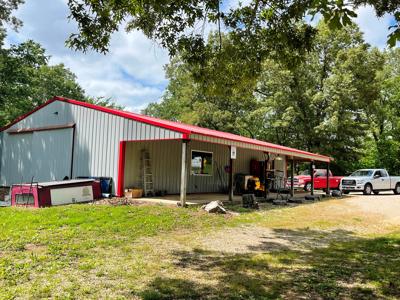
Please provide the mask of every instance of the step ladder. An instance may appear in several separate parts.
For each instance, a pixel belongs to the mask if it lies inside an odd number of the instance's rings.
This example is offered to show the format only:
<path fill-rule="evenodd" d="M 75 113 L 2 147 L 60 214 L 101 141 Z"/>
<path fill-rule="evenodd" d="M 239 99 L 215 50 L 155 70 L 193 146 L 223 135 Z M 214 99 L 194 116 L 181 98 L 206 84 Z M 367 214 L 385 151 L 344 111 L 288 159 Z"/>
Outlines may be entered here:
<path fill-rule="evenodd" d="M 143 186 L 144 196 L 154 196 L 153 179 L 153 177 L 151 165 L 151 160 L 149 151 L 146 149 L 142 149 L 141 152 L 141 158 L 142 174 L 142 178 Z"/>

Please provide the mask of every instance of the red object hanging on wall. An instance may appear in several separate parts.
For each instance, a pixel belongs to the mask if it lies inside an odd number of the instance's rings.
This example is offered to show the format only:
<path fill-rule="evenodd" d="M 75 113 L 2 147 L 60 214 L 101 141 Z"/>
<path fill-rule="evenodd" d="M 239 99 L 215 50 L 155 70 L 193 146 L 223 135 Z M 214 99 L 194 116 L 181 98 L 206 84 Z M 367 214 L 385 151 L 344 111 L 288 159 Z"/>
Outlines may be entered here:
<path fill-rule="evenodd" d="M 252 159 L 250 162 L 250 175 L 251 175 L 255 176 L 260 177 L 261 169 L 260 162 L 258 160 Z"/>

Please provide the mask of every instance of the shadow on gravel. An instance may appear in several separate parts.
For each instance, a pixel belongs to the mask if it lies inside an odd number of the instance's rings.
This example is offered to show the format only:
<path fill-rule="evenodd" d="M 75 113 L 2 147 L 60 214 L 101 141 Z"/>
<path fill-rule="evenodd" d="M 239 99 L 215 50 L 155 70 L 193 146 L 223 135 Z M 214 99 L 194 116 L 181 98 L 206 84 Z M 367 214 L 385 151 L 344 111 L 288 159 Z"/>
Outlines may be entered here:
<path fill-rule="evenodd" d="M 161 276 L 155 278 L 140 295 L 145 299 L 274 299 L 278 298 L 305 299 L 361 299 L 394 298 L 400 297 L 400 234 L 383 238 L 365 239 L 356 237 L 349 231 L 336 231 L 325 244 L 319 241 L 326 238 L 327 232 L 321 232 L 313 230 L 275 230 L 275 234 L 281 238 L 287 240 L 287 244 L 298 243 L 300 237 L 313 242 L 305 242 L 301 246 L 307 250 L 293 250 L 291 246 L 282 247 L 280 251 L 268 251 L 272 247 L 266 244 L 259 247 L 259 253 L 236 254 L 196 249 L 189 251 L 178 251 L 174 253 L 175 266 L 182 275 L 186 271 L 188 275 L 185 279 L 177 279 L 172 273 L 165 277 Z M 201 276 L 201 281 L 196 281 L 196 276 Z M 204 282 L 213 282 L 208 284 Z"/>

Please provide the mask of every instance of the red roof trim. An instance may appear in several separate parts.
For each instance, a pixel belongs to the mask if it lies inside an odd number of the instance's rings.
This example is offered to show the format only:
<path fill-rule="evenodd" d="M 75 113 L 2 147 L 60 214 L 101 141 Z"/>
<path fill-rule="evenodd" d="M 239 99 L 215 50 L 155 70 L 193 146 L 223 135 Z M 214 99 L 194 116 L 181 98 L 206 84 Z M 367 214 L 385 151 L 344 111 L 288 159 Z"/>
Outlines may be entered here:
<path fill-rule="evenodd" d="M 186 124 L 164 120 L 151 117 L 104 107 L 80 101 L 57 96 L 56 96 L 29 112 L 21 116 L 11 123 L 0 129 L 0 132 L 5 130 L 47 105 L 55 101 L 60 101 L 73 104 L 108 113 L 147 124 L 156 126 L 182 133 L 184 139 L 190 138 L 190 134 L 197 134 L 210 137 L 239 142 L 286 151 L 310 156 L 330 161 L 330 157 L 317 154 L 301 150 L 252 139 L 233 134 Z"/>

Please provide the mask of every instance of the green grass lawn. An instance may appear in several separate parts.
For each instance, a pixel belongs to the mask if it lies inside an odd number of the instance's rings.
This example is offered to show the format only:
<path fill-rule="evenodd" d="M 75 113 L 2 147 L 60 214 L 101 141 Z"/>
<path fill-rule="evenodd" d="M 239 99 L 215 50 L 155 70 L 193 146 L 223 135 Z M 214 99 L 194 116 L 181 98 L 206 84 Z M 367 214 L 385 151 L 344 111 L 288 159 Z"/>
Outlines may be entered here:
<path fill-rule="evenodd" d="M 138 245 L 134 242 L 140 238 L 166 234 L 174 230 L 205 228 L 225 224 L 226 220 L 217 216 L 209 216 L 190 209 L 177 209 L 159 206 L 117 206 L 70 205 L 40 209 L 4 208 L 0 210 L 0 298 L 12 298 L 17 295 L 25 297 L 48 297 L 54 295 L 70 298 L 102 293 L 90 284 L 92 276 L 96 278 L 95 283 L 110 284 L 120 276 L 139 277 L 142 269 L 140 257 L 132 257 L 141 251 L 131 250 Z M 123 269 L 126 260 L 126 266 L 129 270 Z M 109 266 L 114 261 L 117 265 Z"/>
<path fill-rule="evenodd" d="M 158 206 L 117 206 L 73 205 L 40 209 L 0 208 L 0 299 L 29 298 L 55 298 L 64 299 L 101 298 L 138 299 L 197 299 L 201 298 L 258 299 L 295 298 L 302 296 L 309 298 L 381 298 L 394 299 L 400 296 L 400 226 L 377 233 L 372 229 L 366 234 L 357 233 L 357 228 L 366 226 L 371 220 L 357 214 L 351 218 L 340 210 L 336 212 L 329 208 L 329 202 L 310 206 L 301 206 L 293 208 L 281 208 L 256 212 L 243 210 L 239 216 L 208 215 L 195 208 L 186 209 Z M 199 241 L 216 230 L 232 230 L 224 237 L 228 241 L 235 238 L 234 230 L 245 226 L 254 226 L 271 229 L 276 237 L 283 237 L 290 243 L 276 251 L 269 251 L 270 244 L 248 253 L 234 253 L 208 249 Z M 355 226 L 353 231 L 338 229 L 337 225 Z M 290 245 L 300 244 L 306 239 L 308 243 L 301 249 L 295 249 Z M 326 240 L 323 246 L 312 246 L 312 242 Z M 316 209 L 321 213 L 319 218 L 315 213 Z"/>

